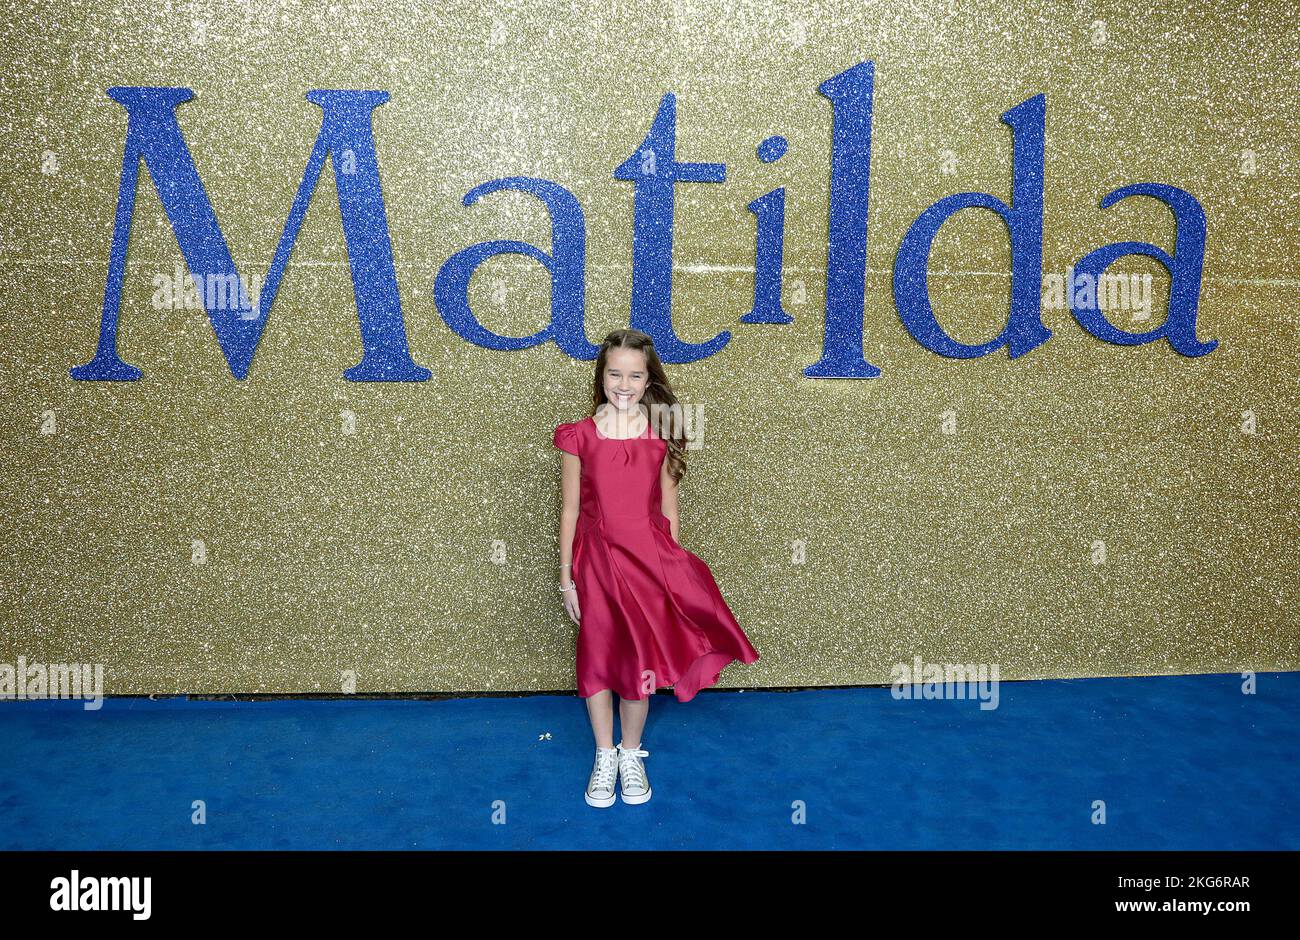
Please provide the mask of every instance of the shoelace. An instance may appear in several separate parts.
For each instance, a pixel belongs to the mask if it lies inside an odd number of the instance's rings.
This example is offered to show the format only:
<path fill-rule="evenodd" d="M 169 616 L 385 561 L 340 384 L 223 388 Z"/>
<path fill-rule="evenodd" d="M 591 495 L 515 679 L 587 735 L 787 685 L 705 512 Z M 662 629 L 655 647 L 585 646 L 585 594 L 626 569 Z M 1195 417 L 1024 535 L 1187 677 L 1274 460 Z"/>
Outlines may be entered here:
<path fill-rule="evenodd" d="M 619 749 L 619 766 L 626 786 L 630 784 L 634 789 L 644 789 L 647 785 L 646 777 L 642 763 L 638 758 L 649 756 L 649 752 L 642 749 Z"/>
<path fill-rule="evenodd" d="M 596 765 L 593 771 L 592 780 L 588 791 L 605 790 L 613 791 L 616 774 L 616 752 L 598 751 Z"/>

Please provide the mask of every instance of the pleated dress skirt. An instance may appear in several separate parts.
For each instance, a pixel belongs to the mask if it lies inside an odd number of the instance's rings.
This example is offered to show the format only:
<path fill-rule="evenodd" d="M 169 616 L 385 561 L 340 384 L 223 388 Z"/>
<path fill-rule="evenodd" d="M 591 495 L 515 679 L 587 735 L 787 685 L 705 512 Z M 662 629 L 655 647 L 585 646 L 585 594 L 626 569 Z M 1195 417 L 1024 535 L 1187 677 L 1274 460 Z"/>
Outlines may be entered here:
<path fill-rule="evenodd" d="M 648 426 L 640 438 L 620 439 L 602 437 L 592 417 L 555 428 L 554 445 L 579 457 L 582 464 L 581 507 L 572 550 L 572 577 L 576 586 L 580 615 L 576 657 L 578 695 L 585 698 L 610 688 L 622 698 L 642 699 L 657 689 L 671 686 L 678 701 L 690 701 L 700 689 L 716 684 L 723 669 L 734 660 L 749 664 L 760 659 L 723 598 L 708 564 L 673 540 L 669 520 L 662 514 L 660 475 L 668 445 Z"/>

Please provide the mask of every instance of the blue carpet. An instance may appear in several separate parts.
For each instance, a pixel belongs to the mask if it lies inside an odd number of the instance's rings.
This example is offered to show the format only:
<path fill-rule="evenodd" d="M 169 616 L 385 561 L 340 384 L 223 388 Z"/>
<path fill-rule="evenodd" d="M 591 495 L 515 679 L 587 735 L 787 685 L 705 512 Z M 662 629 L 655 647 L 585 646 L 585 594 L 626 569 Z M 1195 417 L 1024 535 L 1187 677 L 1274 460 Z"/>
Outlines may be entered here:
<path fill-rule="evenodd" d="M 0 702 L 5 759 L 0 770 L 0 849 L 996 849 L 1201 850 L 1300 849 L 1300 811 L 1294 793 L 1300 765 L 1300 673 L 1259 674 L 1256 695 L 1242 694 L 1240 675 L 1223 675 L 1003 682 L 993 711 L 963 700 L 894 700 L 888 688 L 706 692 L 684 705 L 665 693 L 653 699 L 643 745 L 654 797 L 645 805 L 592 809 L 582 799 L 594 749 L 583 703 L 572 694 L 439 700 L 285 700 L 241 703 L 108 698 L 99 712 L 61 701 Z M 206 824 L 190 822 L 196 799 L 206 804 Z M 1105 801 L 1106 824 L 1093 824 L 1094 801 Z"/>

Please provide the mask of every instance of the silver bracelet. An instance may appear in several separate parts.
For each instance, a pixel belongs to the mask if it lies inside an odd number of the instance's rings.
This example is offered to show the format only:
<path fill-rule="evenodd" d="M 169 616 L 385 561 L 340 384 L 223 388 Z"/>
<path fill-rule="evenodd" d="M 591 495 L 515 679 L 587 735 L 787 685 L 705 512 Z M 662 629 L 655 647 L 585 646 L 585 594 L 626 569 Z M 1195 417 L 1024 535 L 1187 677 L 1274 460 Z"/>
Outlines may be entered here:
<path fill-rule="evenodd" d="M 576 584 L 571 581 L 569 587 L 560 587 L 559 590 L 560 593 L 564 593 L 576 589 Z"/>

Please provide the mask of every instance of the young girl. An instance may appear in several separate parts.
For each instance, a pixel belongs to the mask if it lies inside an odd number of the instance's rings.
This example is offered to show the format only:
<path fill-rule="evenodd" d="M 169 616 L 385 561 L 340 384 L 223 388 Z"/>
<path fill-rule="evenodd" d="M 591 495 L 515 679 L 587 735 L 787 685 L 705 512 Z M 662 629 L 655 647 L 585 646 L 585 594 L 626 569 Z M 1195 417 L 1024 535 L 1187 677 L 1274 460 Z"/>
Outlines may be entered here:
<path fill-rule="evenodd" d="M 733 660 L 753 664 L 759 657 L 726 604 L 705 561 L 678 545 L 678 483 L 685 472 L 684 434 L 678 405 L 649 335 L 637 330 L 620 328 L 603 341 L 595 366 L 593 416 L 555 428 L 553 443 L 564 452 L 562 476 L 563 506 L 560 529 L 560 589 L 568 615 L 579 627 L 576 656 L 578 695 L 586 700 L 597 752 L 584 799 L 590 806 L 612 806 L 617 776 L 625 803 L 644 803 L 652 797 L 640 742 L 652 693 L 671 684 L 679 701 L 688 702 L 700 688 L 716 684 L 721 670 Z M 612 693 L 618 693 L 622 740 L 616 749 L 612 741 Z"/>

